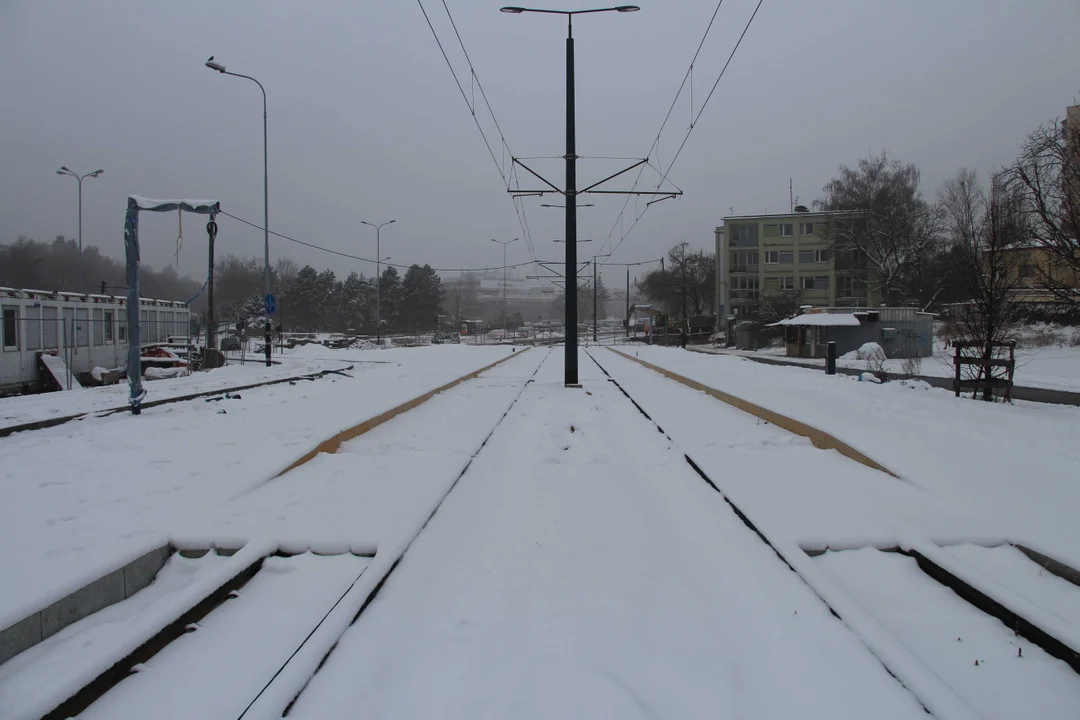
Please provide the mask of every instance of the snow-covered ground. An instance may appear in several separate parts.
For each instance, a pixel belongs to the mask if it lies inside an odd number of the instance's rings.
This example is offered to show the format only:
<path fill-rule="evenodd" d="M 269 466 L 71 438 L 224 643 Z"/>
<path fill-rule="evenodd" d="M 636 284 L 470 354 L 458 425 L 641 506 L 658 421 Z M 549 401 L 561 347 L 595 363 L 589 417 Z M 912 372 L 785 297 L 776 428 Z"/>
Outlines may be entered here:
<path fill-rule="evenodd" d="M 1040 347 L 1021 347 L 1016 350 L 1016 360 L 1015 383 L 1020 386 L 1080 392 L 1080 347 L 1063 344 Z M 932 377 L 953 378 L 955 373 L 952 351 L 935 342 L 935 354 L 931 357 L 920 359 L 914 367 L 914 374 Z M 756 351 L 742 351 L 730 349 L 703 347 L 695 349 L 709 353 L 753 357 L 766 357 L 818 368 L 823 367 L 824 360 L 819 358 L 791 358 L 786 356 L 784 348 L 767 348 Z M 837 359 L 838 367 L 864 370 L 868 368 L 866 361 L 844 356 Z M 907 374 L 904 360 L 888 359 L 883 366 L 888 373 Z"/>
<path fill-rule="evenodd" d="M 346 634 L 289 713 L 296 718 L 363 716 L 391 718 L 713 717 L 728 718 L 826 717 L 835 718 L 924 718 L 916 699 L 887 674 L 865 648 L 732 512 L 584 355 L 581 359 L 582 390 L 563 389 L 560 358 L 553 354 L 371 605 Z M 731 418 L 737 428 L 755 427 L 743 417 Z"/>
<path fill-rule="evenodd" d="M 242 365 L 236 360 L 227 366 L 182 377 L 143 382 L 147 393 L 145 401 L 159 400 L 253 384 L 343 368 L 352 363 L 341 357 L 336 358 L 323 347 L 323 353 L 289 358 L 268 368 L 262 363 L 249 361 Z M 125 381 L 114 385 L 83 388 L 70 391 L 17 396 L 0 399 L 0 427 L 17 425 L 55 418 L 128 407 L 129 388 Z"/>
<path fill-rule="evenodd" d="M 977 533 L 1025 540 L 1050 549 L 1057 556 L 1080 568 L 1080 523 L 1074 522 L 1074 508 L 1080 506 L 1080 448 L 1074 439 L 1080 422 L 1080 408 L 1033 403 L 993 404 L 962 398 L 919 382 L 864 383 L 851 376 L 805 373 L 802 369 L 762 365 L 740 357 L 708 355 L 668 348 L 646 347 L 623 350 L 687 377 L 832 433 L 902 477 L 891 486 L 911 488 L 915 496 L 933 501 L 930 505 L 915 505 L 887 490 L 870 489 L 856 481 L 833 485 L 828 502 L 813 501 L 831 477 L 813 484 L 800 482 L 803 472 L 755 472 L 752 465 L 729 477 L 762 497 L 772 513 L 787 513 L 778 524 L 810 541 L 816 535 L 851 533 L 853 537 L 895 537 L 900 527 L 881 525 L 876 513 L 853 527 L 838 526 L 828 534 L 826 524 L 862 496 L 940 540 Z M 948 519 L 931 526 L 933 507 L 949 507 Z M 798 500 L 789 504 L 770 501 L 779 493 L 794 493 Z M 814 512 L 801 512 L 805 502 L 813 502 Z M 642 367 L 634 373 L 647 377 L 650 371 Z M 970 524 L 961 528 L 959 517 L 965 517 Z"/>
<path fill-rule="evenodd" d="M 390 363 L 357 364 L 350 377 L 332 375 L 316 380 L 244 390 L 239 399 L 199 400 L 146 409 L 140 417 L 123 413 L 0 438 L 0 546 L 0 627 L 7 626 L 166 542 L 194 522 L 201 521 L 227 500 L 265 482 L 329 436 L 512 353 L 511 347 L 440 346 L 371 352 Z"/>
<path fill-rule="evenodd" d="M 214 587 L 223 572 L 273 549 L 342 554 L 272 559 L 239 594 L 109 692 L 84 715 L 114 718 L 236 716 L 273 677 L 274 683 L 244 717 L 276 719 L 303 688 L 288 717 L 527 717 L 918 718 L 929 712 L 941 718 L 1072 717 L 1080 714 L 1080 676 L 919 572 L 910 558 L 875 548 L 914 548 L 1080 647 L 1079 589 L 1045 573 L 1005 542 L 1013 540 L 1080 567 L 1076 429 L 1080 408 L 976 403 L 917 383 L 878 385 L 671 348 L 623 346 L 619 350 L 831 432 L 901 476 L 871 470 L 598 346 L 587 349 L 653 419 L 646 419 L 583 351 L 580 357 L 581 389 L 562 388 L 562 348 L 534 348 L 278 478 L 276 473 L 325 437 L 513 352 L 509 346 L 449 347 L 334 351 L 307 345 L 290 360 L 360 359 L 352 375 L 244 391 L 242 399 L 169 405 L 0 439 L 0 491 L 17 502 L 0 504 L 0 628 L 171 538 L 182 545 L 245 544 L 234 558 L 174 559 L 155 585 L 97 616 L 86 618 L 0 668 L 0 697 L 17 699 L 24 717 L 133 642 L 183 598 Z M 798 572 L 793 572 L 733 511 L 725 497 L 745 514 Z M 717 484 L 717 493 L 685 462 L 685 453 Z M 387 573 L 390 577 L 356 622 L 349 624 Z M 833 551 L 811 558 L 802 548 Z"/>

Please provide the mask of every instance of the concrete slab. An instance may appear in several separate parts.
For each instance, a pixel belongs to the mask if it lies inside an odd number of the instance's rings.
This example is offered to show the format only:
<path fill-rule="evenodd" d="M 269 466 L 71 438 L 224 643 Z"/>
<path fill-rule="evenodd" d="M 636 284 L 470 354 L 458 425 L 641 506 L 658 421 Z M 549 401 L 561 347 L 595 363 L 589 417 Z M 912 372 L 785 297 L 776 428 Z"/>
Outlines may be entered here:
<path fill-rule="evenodd" d="M 41 613 L 35 613 L 16 624 L 0 631 L 0 664 L 42 641 Z"/>
<path fill-rule="evenodd" d="M 63 598 L 45 609 L 41 611 L 41 639 L 49 637 L 68 625 L 81 619 L 105 607 L 125 599 L 124 569 L 121 568 Z"/>

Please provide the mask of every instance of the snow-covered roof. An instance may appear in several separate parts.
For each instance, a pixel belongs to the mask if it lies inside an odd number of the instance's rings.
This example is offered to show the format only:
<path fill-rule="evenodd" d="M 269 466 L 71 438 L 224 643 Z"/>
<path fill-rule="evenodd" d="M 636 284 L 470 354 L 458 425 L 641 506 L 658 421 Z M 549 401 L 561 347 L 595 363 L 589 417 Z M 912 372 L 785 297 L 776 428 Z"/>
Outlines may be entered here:
<path fill-rule="evenodd" d="M 786 319 L 770 325 L 771 326 L 792 326 L 825 327 L 859 326 L 860 322 L 854 314 L 846 313 L 809 313 Z"/>
<path fill-rule="evenodd" d="M 193 213 L 204 214 L 220 212 L 220 204 L 218 200 L 204 199 L 169 199 L 163 200 L 147 198 L 135 195 L 129 195 L 129 206 L 133 202 L 138 209 L 150 211 L 171 211 L 179 208 Z"/>

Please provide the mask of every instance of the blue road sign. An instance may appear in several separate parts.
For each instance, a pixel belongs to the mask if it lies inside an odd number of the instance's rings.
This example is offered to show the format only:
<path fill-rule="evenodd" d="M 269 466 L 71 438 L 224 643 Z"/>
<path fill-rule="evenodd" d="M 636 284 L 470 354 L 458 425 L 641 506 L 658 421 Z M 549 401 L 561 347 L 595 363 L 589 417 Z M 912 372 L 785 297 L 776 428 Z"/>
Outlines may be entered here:
<path fill-rule="evenodd" d="M 273 316 L 276 310 L 276 300 L 273 294 L 267 294 L 265 297 L 265 307 L 267 315 Z"/>

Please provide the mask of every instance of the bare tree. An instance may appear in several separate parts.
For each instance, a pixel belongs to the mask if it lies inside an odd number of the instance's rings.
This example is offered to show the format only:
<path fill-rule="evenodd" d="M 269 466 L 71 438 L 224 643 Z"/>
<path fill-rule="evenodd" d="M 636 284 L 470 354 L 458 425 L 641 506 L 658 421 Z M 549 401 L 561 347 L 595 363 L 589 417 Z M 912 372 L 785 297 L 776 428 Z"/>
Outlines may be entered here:
<path fill-rule="evenodd" d="M 1031 221 L 1031 230 L 1039 248 L 1046 253 L 1047 262 L 1033 263 L 1038 282 L 1057 299 L 1074 306 L 1080 305 L 1080 196 L 1080 106 L 1071 109 L 1066 121 L 1055 120 L 1042 126 L 1028 136 L 1020 156 L 1008 172 L 1008 178 L 1023 194 Z"/>
<path fill-rule="evenodd" d="M 883 155 L 861 160 L 855 169 L 840 165 L 838 176 L 824 186 L 825 198 L 815 204 L 826 211 L 850 211 L 853 215 L 852 219 L 835 221 L 829 224 L 829 237 L 839 261 L 865 258 L 867 267 L 865 283 L 888 304 L 926 303 L 929 299 L 923 280 L 934 258 L 941 250 L 942 213 L 939 208 L 926 202 L 919 193 L 920 173 L 914 164 L 904 165 Z"/>
<path fill-rule="evenodd" d="M 665 313 L 685 318 L 701 314 L 715 306 L 715 259 L 713 255 L 702 251 L 690 251 L 688 243 L 682 242 L 669 249 L 665 269 L 653 271 L 637 282 L 637 288 L 641 295 L 664 308 Z"/>
<path fill-rule="evenodd" d="M 992 176 L 989 194 L 980 184 L 974 171 L 963 169 L 945 184 L 941 194 L 941 203 L 947 214 L 954 269 L 953 278 L 962 285 L 970 299 L 956 318 L 959 340 L 977 343 L 982 349 L 982 363 L 969 367 L 968 379 L 987 380 L 1003 376 L 1005 370 L 992 362 L 997 356 L 996 345 L 1009 340 L 1020 320 L 1020 305 L 1016 300 L 1016 291 L 1022 286 L 1018 264 L 1023 260 L 1030 234 L 1024 195 L 1001 173 Z M 987 388 L 982 396 L 987 400 L 992 399 L 991 389 Z"/>

